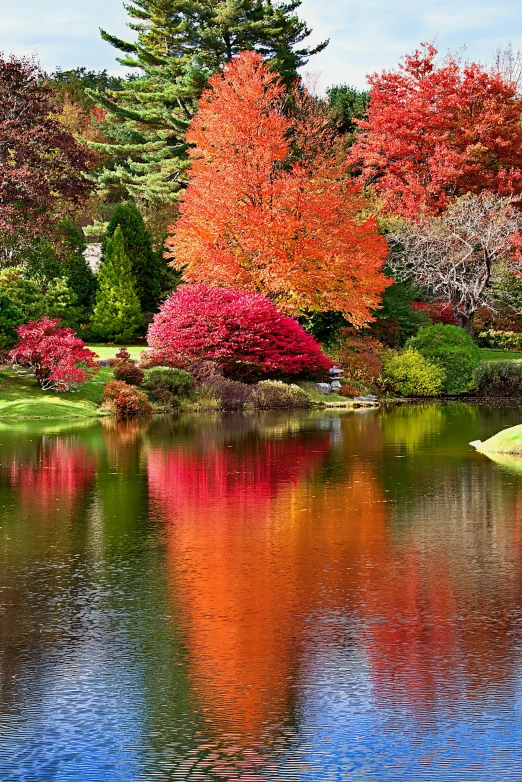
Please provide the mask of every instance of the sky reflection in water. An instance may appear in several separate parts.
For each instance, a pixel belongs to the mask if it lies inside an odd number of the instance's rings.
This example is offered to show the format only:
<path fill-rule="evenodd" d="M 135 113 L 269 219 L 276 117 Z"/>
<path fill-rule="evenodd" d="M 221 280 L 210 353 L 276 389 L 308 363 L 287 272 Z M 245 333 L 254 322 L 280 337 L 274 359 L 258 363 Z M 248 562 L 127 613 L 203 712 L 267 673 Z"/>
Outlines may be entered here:
<path fill-rule="evenodd" d="M 452 404 L 405 407 L 389 411 L 162 419 L 118 424 L 110 421 L 60 429 L 34 424 L 0 428 L 0 780 L 274 780 L 513 779 L 522 779 L 522 735 L 520 671 L 522 567 L 522 470 L 517 463 L 498 464 L 471 451 L 467 443 L 519 422 L 517 408 Z"/>

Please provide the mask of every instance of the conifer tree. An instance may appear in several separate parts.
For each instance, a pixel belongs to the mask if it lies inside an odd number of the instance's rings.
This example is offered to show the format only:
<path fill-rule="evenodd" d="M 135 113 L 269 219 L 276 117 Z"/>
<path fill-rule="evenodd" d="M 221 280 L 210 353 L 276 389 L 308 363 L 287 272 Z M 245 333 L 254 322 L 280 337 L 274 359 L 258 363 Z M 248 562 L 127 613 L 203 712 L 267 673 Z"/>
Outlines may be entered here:
<path fill-rule="evenodd" d="M 286 81 L 296 78 L 298 68 L 306 63 L 309 56 L 323 49 L 327 41 L 312 49 L 301 45 L 311 32 L 295 13 L 301 4 L 301 0 L 278 3 L 267 0 L 216 0 L 211 3 L 193 0 L 132 0 L 126 7 L 131 18 L 129 27 L 138 33 L 137 42 L 129 43 L 102 30 L 102 37 L 125 55 L 118 62 L 128 67 L 139 69 L 140 75 L 124 84 L 117 93 L 88 92 L 107 113 L 102 132 L 110 138 L 110 143 L 91 144 L 112 161 L 99 174 L 98 184 L 101 192 L 118 200 L 126 196 L 150 204 L 172 201 L 184 184 L 187 165 L 184 138 L 200 95 L 209 77 L 241 50 L 256 50 L 272 63 Z"/>
<path fill-rule="evenodd" d="M 142 325 L 142 317 L 139 299 L 137 294 L 132 276 L 131 262 L 125 252 L 125 243 L 122 229 L 118 225 L 113 236 L 107 240 L 105 257 L 98 273 L 98 288 L 95 307 L 91 323 L 91 329 L 94 334 L 104 339 L 116 342 L 126 342 L 133 338 Z"/>
<path fill-rule="evenodd" d="M 104 254 L 108 242 L 119 226 L 123 235 L 125 252 L 130 261 L 136 292 L 140 301 L 142 312 L 156 312 L 164 280 L 167 273 L 167 264 L 163 257 L 161 252 L 155 252 L 152 247 L 150 238 L 142 216 L 136 205 L 132 202 L 125 202 L 116 206 L 106 232 L 103 248 Z"/>

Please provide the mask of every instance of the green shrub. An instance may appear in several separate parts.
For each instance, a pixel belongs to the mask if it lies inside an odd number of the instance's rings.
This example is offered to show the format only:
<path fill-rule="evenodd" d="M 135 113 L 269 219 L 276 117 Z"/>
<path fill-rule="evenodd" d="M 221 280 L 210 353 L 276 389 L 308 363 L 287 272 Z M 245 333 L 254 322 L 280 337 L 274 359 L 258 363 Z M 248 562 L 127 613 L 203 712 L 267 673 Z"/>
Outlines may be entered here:
<path fill-rule="evenodd" d="M 188 398 L 192 395 L 195 387 L 195 380 L 189 373 L 183 370 L 169 367 L 154 367 L 147 370 L 144 375 L 143 386 L 152 400 L 158 403 L 175 407 L 179 405 L 180 400 Z"/>
<path fill-rule="evenodd" d="M 383 372 L 384 388 L 403 397 L 429 397 L 438 395 L 441 391 L 444 383 L 444 370 L 439 366 L 429 361 L 421 355 L 421 353 L 409 347 L 402 354 L 392 353 L 385 357 Z"/>
<path fill-rule="evenodd" d="M 445 324 L 436 324 L 420 329 L 416 336 L 407 341 L 407 347 L 411 347 L 421 353 L 429 362 L 439 365 L 444 371 L 445 376 L 442 387 L 442 392 L 446 394 L 458 394 L 466 392 L 469 388 L 472 379 L 473 371 L 480 362 L 480 350 L 465 330 L 457 326 Z"/>
<path fill-rule="evenodd" d="M 505 350 L 519 351 L 522 350 L 522 333 L 510 331 L 499 331 L 492 329 L 491 329 L 478 333 L 478 343 L 484 347 L 495 348 Z"/>
<path fill-rule="evenodd" d="M 7 294 L 0 292 L 0 350 L 4 350 L 13 347 L 18 338 L 15 329 L 24 322 L 24 317 L 22 312 L 11 300 Z"/>
<path fill-rule="evenodd" d="M 522 397 L 522 362 L 514 361 L 494 361 L 490 362 L 484 362 L 475 369 L 473 375 L 473 380 L 479 395 L 486 397 Z"/>
<path fill-rule="evenodd" d="M 288 384 L 280 381 L 266 380 L 260 382 L 254 386 L 252 393 L 251 402 L 253 407 L 259 409 L 294 408 L 305 408 L 310 406 L 310 401 L 306 393 L 298 386 L 294 384 Z"/>

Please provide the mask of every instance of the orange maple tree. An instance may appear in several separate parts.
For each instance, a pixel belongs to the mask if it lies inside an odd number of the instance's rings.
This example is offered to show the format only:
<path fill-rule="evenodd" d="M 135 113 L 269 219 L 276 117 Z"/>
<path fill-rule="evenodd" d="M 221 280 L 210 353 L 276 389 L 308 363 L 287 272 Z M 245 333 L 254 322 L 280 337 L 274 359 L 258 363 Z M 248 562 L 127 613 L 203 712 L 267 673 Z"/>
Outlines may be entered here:
<path fill-rule="evenodd" d="M 436 61 L 437 50 L 431 44 L 423 44 L 421 49 L 406 57 L 398 70 L 372 75 L 369 79 L 371 90 L 367 119 L 358 121 L 360 132 L 347 160 L 382 200 L 386 209 L 407 218 L 415 218 L 419 213 L 438 214 L 460 195 L 488 190 L 499 195 L 510 195 L 522 192 L 522 100 L 517 93 L 516 84 L 508 81 L 498 72 L 474 63 L 463 63 L 449 54 L 439 66 Z"/>
<path fill-rule="evenodd" d="M 357 185 L 347 179 L 345 162 L 330 143 L 318 145 L 300 143 L 320 127 L 326 133 L 321 117 L 314 116 L 301 100 L 299 116 L 293 118 L 286 109 L 289 95 L 281 81 L 256 52 L 243 52 L 226 65 L 223 72 L 211 78 L 211 86 L 202 96 L 198 112 L 187 135 L 191 159 L 190 182 L 181 204 L 181 215 L 166 243 L 174 267 L 184 270 L 184 279 L 219 286 L 261 291 L 291 314 L 309 310 L 340 311 L 356 326 L 372 320 L 371 309 L 379 305 L 380 294 L 390 283 L 381 270 L 389 249 L 374 220 L 363 215 L 367 204 Z"/>

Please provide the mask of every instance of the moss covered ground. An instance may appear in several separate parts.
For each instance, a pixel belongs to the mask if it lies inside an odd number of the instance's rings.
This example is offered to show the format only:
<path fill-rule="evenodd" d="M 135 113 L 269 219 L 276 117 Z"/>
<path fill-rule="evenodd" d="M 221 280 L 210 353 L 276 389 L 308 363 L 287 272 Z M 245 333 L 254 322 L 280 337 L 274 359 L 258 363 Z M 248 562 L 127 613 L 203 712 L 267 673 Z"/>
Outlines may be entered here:
<path fill-rule="evenodd" d="M 479 452 L 486 453 L 522 454 L 522 424 L 505 429 L 485 441 L 475 441 L 471 443 Z"/>

